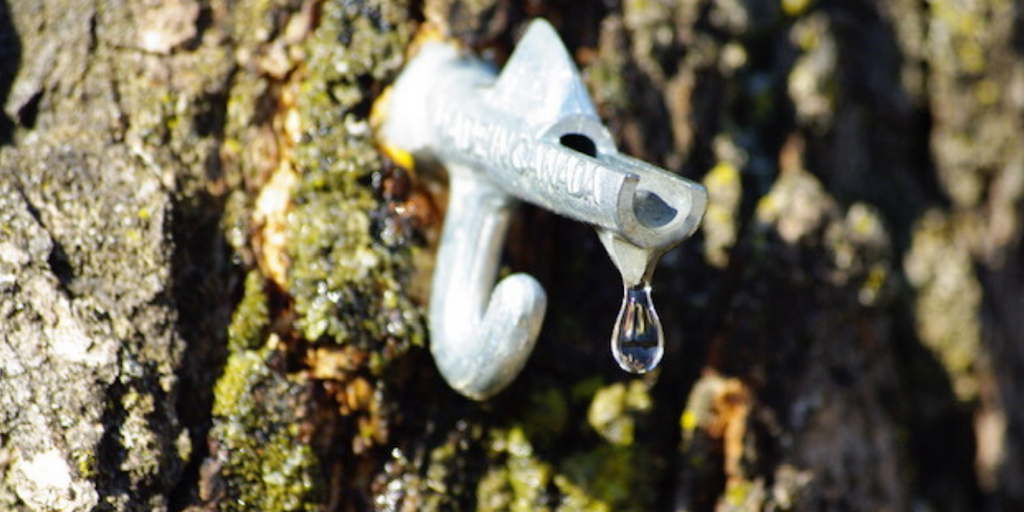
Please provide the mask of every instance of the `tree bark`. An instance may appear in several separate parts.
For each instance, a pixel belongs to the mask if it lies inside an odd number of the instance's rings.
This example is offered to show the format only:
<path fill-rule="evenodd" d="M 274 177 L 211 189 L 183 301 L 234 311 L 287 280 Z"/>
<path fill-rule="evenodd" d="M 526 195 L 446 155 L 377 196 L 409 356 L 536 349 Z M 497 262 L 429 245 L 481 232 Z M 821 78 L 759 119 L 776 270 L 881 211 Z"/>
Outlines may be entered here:
<path fill-rule="evenodd" d="M 18 511 L 405 510 L 1024 510 L 1024 229 L 1024 126 L 1024 9 L 1019 2 L 782 0 L 778 3 L 704 0 L 594 2 L 235 0 L 106 1 L 88 0 L 0 1 L 0 509 Z M 551 19 L 578 62 L 601 113 L 624 151 L 706 184 L 711 200 L 701 232 L 661 262 L 653 289 L 666 330 L 667 351 L 660 369 L 639 379 L 620 373 L 609 354 L 607 339 L 621 298 L 618 277 L 590 228 L 529 207 L 521 208 L 509 236 L 505 267 L 535 274 L 549 293 L 549 312 L 537 349 L 513 387 L 486 403 L 469 402 L 446 387 L 428 355 L 424 308 L 444 205 L 445 180 L 389 162 L 375 149 L 370 111 L 399 71 L 416 32 L 430 26 L 501 65 L 531 17 Z"/>

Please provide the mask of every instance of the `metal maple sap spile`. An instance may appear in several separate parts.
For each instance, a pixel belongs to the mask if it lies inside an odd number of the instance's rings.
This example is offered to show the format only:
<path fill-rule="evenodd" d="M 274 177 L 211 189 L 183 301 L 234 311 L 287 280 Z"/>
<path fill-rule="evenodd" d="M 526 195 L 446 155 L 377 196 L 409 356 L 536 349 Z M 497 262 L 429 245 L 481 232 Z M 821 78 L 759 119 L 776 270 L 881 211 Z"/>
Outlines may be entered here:
<path fill-rule="evenodd" d="M 622 275 L 625 298 L 612 334 L 612 353 L 622 369 L 639 374 L 656 367 L 663 354 L 663 333 L 651 299 L 650 279 L 659 257 L 696 231 L 707 206 L 707 195 L 703 186 L 618 152 L 610 133 L 601 122 L 574 63 L 550 23 L 538 19 L 531 24 L 499 76 L 488 64 L 462 51 L 458 45 L 447 41 L 426 41 L 400 74 L 389 95 L 379 133 L 383 146 L 404 155 L 435 160 L 447 169 L 450 181 L 450 197 L 434 275 L 429 310 L 431 350 L 439 370 L 452 387 L 470 398 L 485 399 L 507 386 L 522 369 L 538 337 L 546 307 L 546 292 L 532 276 L 515 272 L 494 285 L 500 254 L 513 205 L 520 200 L 594 226 L 602 243 Z"/>

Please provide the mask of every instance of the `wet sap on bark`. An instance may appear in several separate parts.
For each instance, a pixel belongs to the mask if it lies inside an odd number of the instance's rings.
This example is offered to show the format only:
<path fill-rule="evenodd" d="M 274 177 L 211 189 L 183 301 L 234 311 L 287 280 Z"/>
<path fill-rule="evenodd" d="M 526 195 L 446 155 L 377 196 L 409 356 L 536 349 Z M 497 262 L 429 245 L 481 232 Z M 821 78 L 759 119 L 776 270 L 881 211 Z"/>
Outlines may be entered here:
<path fill-rule="evenodd" d="M 611 344 L 613 356 L 621 368 L 628 372 L 639 374 L 645 373 L 655 368 L 662 358 L 664 351 L 664 336 L 661 323 L 652 301 L 650 284 L 646 280 L 632 286 L 624 285 L 624 297 L 612 335 Z"/>

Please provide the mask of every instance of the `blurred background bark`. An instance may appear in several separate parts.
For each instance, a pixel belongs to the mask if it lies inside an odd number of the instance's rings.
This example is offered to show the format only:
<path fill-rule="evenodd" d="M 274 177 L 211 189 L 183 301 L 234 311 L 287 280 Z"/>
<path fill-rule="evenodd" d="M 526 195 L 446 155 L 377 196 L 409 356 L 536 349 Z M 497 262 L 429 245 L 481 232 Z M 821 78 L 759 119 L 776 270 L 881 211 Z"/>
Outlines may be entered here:
<path fill-rule="evenodd" d="M 1024 258 L 1021 199 L 1024 194 L 1024 4 L 1007 0 L 689 0 L 521 1 L 503 0 L 345 1 L 323 0 L 0 0 L 0 503 L 11 511 L 410 510 L 817 510 L 1024 511 Z M 500 66 L 530 18 L 547 17 L 564 38 L 621 150 L 706 184 L 712 200 L 701 232 L 663 260 L 653 285 L 669 344 L 660 370 L 639 379 L 622 373 L 611 360 L 607 342 L 621 297 L 620 281 L 590 228 L 524 206 L 513 227 L 503 268 L 534 273 L 549 292 L 550 307 L 537 349 L 516 384 L 490 402 L 470 403 L 447 388 L 432 365 L 422 310 L 444 207 L 444 182 L 398 168 L 375 151 L 369 117 L 373 102 L 396 76 L 414 33 L 428 23 Z"/>

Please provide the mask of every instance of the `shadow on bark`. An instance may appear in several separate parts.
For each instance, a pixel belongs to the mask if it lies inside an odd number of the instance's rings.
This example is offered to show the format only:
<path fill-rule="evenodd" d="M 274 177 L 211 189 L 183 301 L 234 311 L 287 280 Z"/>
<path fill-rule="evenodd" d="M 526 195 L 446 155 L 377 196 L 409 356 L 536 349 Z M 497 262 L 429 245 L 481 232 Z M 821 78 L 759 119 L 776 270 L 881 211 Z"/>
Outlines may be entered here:
<path fill-rule="evenodd" d="M 844 97 L 834 111 L 834 125 L 825 136 L 811 140 L 811 168 L 826 187 L 845 208 L 862 201 L 880 209 L 891 235 L 894 264 L 900 288 L 913 290 L 898 266 L 910 252 L 915 228 L 930 207 L 949 211 L 951 203 L 938 182 L 929 136 L 933 130 L 932 112 L 900 81 L 901 71 L 913 57 L 903 54 L 891 21 L 874 9 L 864 9 L 855 4 L 835 5 L 822 9 L 836 33 L 838 60 L 837 74 Z M 948 371 L 917 335 L 914 312 L 917 293 L 901 293 L 886 313 L 893 321 L 892 333 L 902 395 L 892 403 L 894 417 L 904 425 L 907 456 L 914 476 L 911 480 L 918 493 L 939 510 L 974 510 L 984 503 L 973 469 L 976 452 L 971 410 L 959 403 Z"/>
<path fill-rule="evenodd" d="M 176 201 L 172 231 L 175 249 L 172 263 L 174 299 L 178 310 L 178 335 L 187 343 L 178 375 L 180 380 L 177 412 L 182 425 L 188 429 L 192 452 L 181 479 L 172 494 L 171 510 L 181 510 L 194 502 L 201 463 L 207 458 L 209 451 L 207 436 L 211 427 L 214 386 L 222 373 L 227 356 L 227 335 L 232 313 L 241 295 L 241 278 L 237 268 L 231 261 L 231 250 L 225 239 L 221 223 L 224 207 L 223 199 L 205 193 L 193 201 Z M 219 173 L 219 163 L 211 162 L 207 173 L 213 175 Z M 214 106 L 213 110 L 224 111 Z"/>
<path fill-rule="evenodd" d="M 11 19 L 10 12 L 6 0 L 0 0 L 0 106 L 5 105 L 21 61 L 21 46 L 19 38 Z M 14 124 L 4 109 L 0 114 L 0 145 L 10 144 L 12 140 Z"/>

